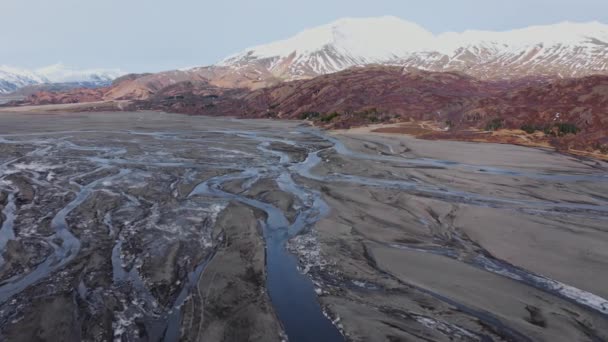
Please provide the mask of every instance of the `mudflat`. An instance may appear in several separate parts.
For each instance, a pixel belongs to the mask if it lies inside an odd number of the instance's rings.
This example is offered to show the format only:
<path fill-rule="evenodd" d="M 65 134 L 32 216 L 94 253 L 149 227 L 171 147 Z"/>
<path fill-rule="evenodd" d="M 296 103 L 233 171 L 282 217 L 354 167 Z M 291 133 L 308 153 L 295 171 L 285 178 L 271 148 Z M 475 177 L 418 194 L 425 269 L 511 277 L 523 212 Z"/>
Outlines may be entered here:
<path fill-rule="evenodd" d="M 608 163 L 558 154 L 550 150 L 506 145 L 420 140 L 404 135 L 371 133 L 363 130 L 323 132 L 297 121 L 242 120 L 147 112 L 42 114 L 30 113 L 0 113 L 0 251 L 0 337 L 12 341 L 52 340 L 199 341 L 342 341 L 455 341 L 608 341 Z"/>

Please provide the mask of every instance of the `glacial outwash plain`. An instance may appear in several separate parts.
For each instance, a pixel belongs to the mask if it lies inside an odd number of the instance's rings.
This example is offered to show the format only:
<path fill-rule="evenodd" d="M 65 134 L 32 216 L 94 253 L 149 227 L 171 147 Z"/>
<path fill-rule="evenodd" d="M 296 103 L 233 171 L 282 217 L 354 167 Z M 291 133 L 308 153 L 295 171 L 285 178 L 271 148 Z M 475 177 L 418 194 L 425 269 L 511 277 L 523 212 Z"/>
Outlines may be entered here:
<path fill-rule="evenodd" d="M 551 149 L 487 143 L 421 140 L 404 134 L 377 133 L 371 129 L 321 130 L 304 121 L 222 118 L 157 112 L 39 113 L 0 112 L 0 341 L 283 341 L 608 341 L 608 163 L 598 160 L 557 153 Z"/>

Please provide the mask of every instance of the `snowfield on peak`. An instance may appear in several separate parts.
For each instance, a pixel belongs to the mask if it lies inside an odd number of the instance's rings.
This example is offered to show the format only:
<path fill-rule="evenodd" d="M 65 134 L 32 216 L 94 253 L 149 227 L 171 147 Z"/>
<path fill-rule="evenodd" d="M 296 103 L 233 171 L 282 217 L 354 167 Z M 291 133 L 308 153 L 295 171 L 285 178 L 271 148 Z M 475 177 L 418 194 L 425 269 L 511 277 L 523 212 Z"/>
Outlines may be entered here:
<path fill-rule="evenodd" d="M 362 59 L 372 61 L 380 61 L 401 56 L 405 53 L 427 48 L 434 37 L 431 33 L 416 24 L 404 21 L 395 17 L 385 17 L 380 19 L 374 18 L 354 19 L 348 18 L 339 20 L 329 24 L 303 31 L 291 38 L 251 48 L 239 54 L 231 56 L 220 63 L 228 65 L 242 57 L 266 58 L 281 57 L 285 58 L 294 53 L 301 55 L 312 54 L 322 50 L 328 46 L 332 46 L 340 52 Z M 407 37 L 409 44 L 395 44 L 394 36 Z"/>
<path fill-rule="evenodd" d="M 216 65 L 237 69 L 265 70 L 282 79 L 293 79 L 306 78 L 339 71 L 355 66 L 370 64 L 401 65 L 407 67 L 436 71 L 461 71 L 483 79 L 492 78 L 510 78 L 532 76 L 547 76 L 568 77 L 608 73 L 608 25 L 597 22 L 585 23 L 564 22 L 552 25 L 530 27 L 501 32 L 479 31 L 450 32 L 435 34 L 416 24 L 391 16 L 375 18 L 347 18 L 301 32 L 290 38 L 250 48 L 222 60 Z"/>

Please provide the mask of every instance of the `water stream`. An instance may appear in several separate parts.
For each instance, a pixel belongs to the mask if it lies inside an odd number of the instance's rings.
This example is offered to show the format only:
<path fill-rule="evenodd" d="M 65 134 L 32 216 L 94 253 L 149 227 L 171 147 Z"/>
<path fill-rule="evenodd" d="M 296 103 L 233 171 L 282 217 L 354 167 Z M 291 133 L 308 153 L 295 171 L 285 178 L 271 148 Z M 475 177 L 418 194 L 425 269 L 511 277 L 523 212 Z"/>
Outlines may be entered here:
<path fill-rule="evenodd" d="M 163 143 L 193 143 L 211 153 L 223 152 L 235 157 L 203 162 L 170 156 L 151 159 L 148 154 L 134 158 L 125 147 L 82 146 L 67 139 L 55 139 L 52 135 L 87 134 L 79 131 L 55 132 L 51 134 L 0 135 L 0 144 L 31 144 L 34 148 L 27 156 L 43 158 L 52 150 L 59 153 L 79 151 L 87 154 L 69 161 L 87 163 L 96 167 L 93 171 L 82 172 L 71 179 L 73 198 L 53 214 L 50 224 L 53 233 L 43 241 L 52 248 L 51 254 L 42 262 L 26 273 L 4 280 L 0 285 L 0 303 L 4 303 L 29 287 L 51 277 L 71 263 L 81 250 L 81 242 L 69 227 L 67 217 L 94 193 L 107 188 L 127 198 L 128 206 L 138 207 L 142 204 L 131 195 L 122 194 L 106 185 L 130 175 L 177 169 L 221 169 L 234 171 L 209 178 L 196 185 L 185 201 L 199 197 L 212 198 L 225 204 L 233 200 L 264 212 L 265 218 L 260 221 L 266 248 L 266 288 L 277 315 L 290 341 L 341 341 L 345 339 L 320 306 L 312 279 L 300 271 L 299 260 L 287 250 L 286 245 L 291 238 L 315 228 L 315 224 L 329 213 L 330 209 L 320 193 L 295 181 L 302 177 L 315 182 L 355 184 L 368 187 L 397 189 L 410 194 L 435 198 L 450 202 L 514 210 L 533 210 L 547 213 L 560 212 L 608 217 L 608 205 L 606 199 L 598 198 L 600 205 L 553 202 L 542 200 L 504 198 L 479 194 L 414 180 L 384 179 L 348 174 L 334 173 L 325 175 L 317 174 L 314 169 L 323 162 L 322 153 L 332 151 L 345 158 L 387 163 L 419 165 L 465 170 L 469 172 L 566 182 L 589 181 L 608 182 L 606 174 L 550 174 L 472 165 L 425 158 L 412 159 L 393 155 L 374 155 L 352 151 L 340 140 L 309 128 L 301 128 L 285 137 L 278 137 L 270 132 L 227 130 L 212 130 L 204 132 L 162 132 L 106 131 L 130 139 L 142 137 L 155 139 Z M 144 316 L 146 323 L 146 332 L 150 340 L 174 341 L 179 339 L 182 316 L 181 309 L 215 255 L 216 248 L 211 249 L 206 257 L 196 262 L 182 281 L 181 288 L 166 308 L 159 308 L 137 266 L 141 266 L 141 259 L 136 259 L 127 270 L 121 257 L 127 232 L 119 232 L 113 225 L 112 211 L 102 218 L 114 243 L 111 249 L 111 263 L 113 286 L 129 285 L 145 305 L 128 305 L 123 314 Z M 477 267 L 567 299 L 589 309 L 608 316 L 608 300 L 592 294 L 480 254 L 469 262 Z M 285 213 L 274 205 L 245 195 L 261 179 L 275 179 L 280 190 L 292 196 L 298 203 L 295 218 L 290 221 Z M 2 213 L 4 218 L 0 231 L 0 250 L 4 250 L 8 241 L 20 238 L 15 233 L 15 219 L 20 211 L 15 201 L 16 191 L 9 187 L 3 187 L 8 194 Z M 452 305 L 517 339 L 525 339 L 491 315 L 471 309 L 439 294 L 431 293 L 435 298 Z M 272 148 L 272 142 L 307 148 L 306 158 L 300 162 L 292 160 L 289 154 Z M 446 247 L 418 250 L 457 259 L 459 252 Z M 21 157 L 0 163 L 0 182 L 5 174 L 17 172 L 14 167 Z M 246 141 L 243 145 L 224 149 L 221 145 L 223 139 L 238 139 Z M 225 184 L 239 180 L 242 192 L 236 193 L 226 191 Z M 101 175 L 84 186 L 74 182 L 78 178 L 94 176 L 98 171 Z M 81 282 L 79 291 L 83 297 L 87 290 Z M 412 248 L 394 244 L 393 248 Z"/>

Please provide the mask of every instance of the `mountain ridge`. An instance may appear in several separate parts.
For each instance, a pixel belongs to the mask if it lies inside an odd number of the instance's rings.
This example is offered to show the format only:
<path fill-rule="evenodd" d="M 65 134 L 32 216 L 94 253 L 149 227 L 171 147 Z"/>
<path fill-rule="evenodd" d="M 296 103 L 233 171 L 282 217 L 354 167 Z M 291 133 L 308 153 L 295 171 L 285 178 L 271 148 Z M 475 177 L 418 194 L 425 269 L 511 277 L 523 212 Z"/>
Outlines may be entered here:
<path fill-rule="evenodd" d="M 421 70 L 445 72 L 461 72 L 482 80 L 511 80 L 525 78 L 566 78 L 608 74 L 608 25 L 598 22 L 581 23 L 565 22 L 549 25 L 539 25 L 507 31 L 490 31 L 472 30 L 434 34 L 417 24 L 392 16 L 371 18 L 346 18 L 305 30 L 289 38 L 249 48 L 225 58 L 212 65 L 147 74 L 119 84 L 106 94 L 106 99 L 145 99 L 165 87 L 181 82 L 191 81 L 195 82 L 206 81 L 215 87 L 259 89 L 287 81 L 311 78 L 352 68 L 375 64 L 379 65 L 404 67 L 411 70 Z M 13 91 L 17 88 L 34 84 L 44 83 L 45 75 L 22 74 L 2 77 L 3 70 L 0 66 L 0 93 Z M 107 77 L 99 84 L 104 86 L 110 83 L 111 77 Z"/>
<path fill-rule="evenodd" d="M 562 78 L 581 77 L 597 74 L 608 75 L 608 25 L 597 22 L 583 23 L 562 22 L 557 24 L 531 26 L 526 28 L 500 32 L 472 30 L 434 34 L 417 24 L 389 16 L 376 18 L 346 18 L 303 31 L 289 38 L 249 48 L 225 58 L 213 65 L 197 67 L 185 70 L 173 70 L 145 76 L 122 84 L 109 94 L 105 99 L 146 99 L 163 88 L 184 81 L 208 81 L 211 85 L 228 88 L 246 88 L 254 90 L 276 85 L 286 81 L 308 79 L 345 70 L 350 68 L 371 65 L 398 66 L 411 70 L 422 70 L 444 72 L 461 72 L 482 80 L 501 80 Z"/>
<path fill-rule="evenodd" d="M 564 77 L 582 76 L 598 73 L 608 73 L 608 25 L 597 22 L 583 23 L 564 22 L 551 25 L 539 25 L 508 31 L 488 31 L 472 30 L 434 34 L 418 25 L 395 17 L 388 16 L 376 18 L 347 18 L 300 32 L 290 38 L 250 48 L 221 60 L 216 66 L 231 67 L 237 70 L 245 68 L 266 68 L 272 75 L 288 80 L 307 78 L 343 70 L 350 67 L 374 63 L 388 65 L 404 66 L 433 71 L 463 71 L 482 79 L 495 78 L 514 78 L 537 74 Z"/>

